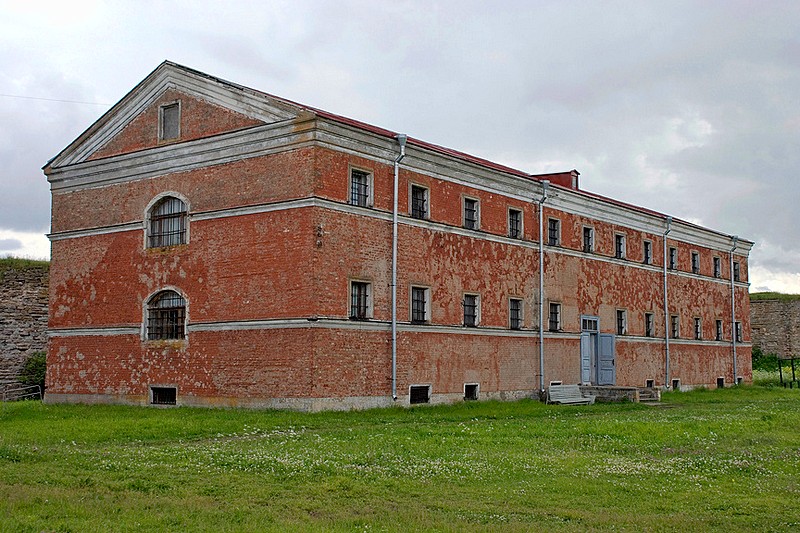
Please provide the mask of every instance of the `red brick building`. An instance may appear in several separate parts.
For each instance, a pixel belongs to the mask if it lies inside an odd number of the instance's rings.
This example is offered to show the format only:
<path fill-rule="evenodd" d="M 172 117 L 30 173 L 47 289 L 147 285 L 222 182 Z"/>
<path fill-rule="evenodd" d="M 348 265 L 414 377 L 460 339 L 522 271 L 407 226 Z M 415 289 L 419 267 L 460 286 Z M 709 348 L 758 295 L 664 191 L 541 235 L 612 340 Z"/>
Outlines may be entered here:
<path fill-rule="evenodd" d="M 47 399 L 51 402 L 106 402 L 262 406 L 310 409 L 363 407 L 480 398 L 517 398 L 533 396 L 552 381 L 661 387 L 717 386 L 751 378 L 747 257 L 753 243 L 581 190 L 577 171 L 536 176 L 296 103 L 165 62 L 43 168 L 52 188 L 52 249 Z"/>

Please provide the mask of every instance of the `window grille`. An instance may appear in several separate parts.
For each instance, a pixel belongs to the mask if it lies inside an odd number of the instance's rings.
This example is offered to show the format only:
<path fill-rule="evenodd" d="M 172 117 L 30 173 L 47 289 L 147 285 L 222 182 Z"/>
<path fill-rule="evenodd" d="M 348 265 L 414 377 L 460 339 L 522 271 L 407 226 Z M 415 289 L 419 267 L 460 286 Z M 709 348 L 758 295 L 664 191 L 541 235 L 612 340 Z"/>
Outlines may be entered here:
<path fill-rule="evenodd" d="M 350 318 L 357 319 L 368 319 L 369 283 L 363 282 L 351 282 L 351 299 Z"/>
<path fill-rule="evenodd" d="M 165 197 L 153 206 L 150 212 L 149 235 L 149 248 L 173 246 L 186 243 L 187 213 L 186 205 L 180 199 L 173 197 Z"/>
<path fill-rule="evenodd" d="M 411 190 L 411 218 L 424 219 L 428 218 L 428 190 L 420 186 L 412 185 Z"/>
<path fill-rule="evenodd" d="M 160 292 L 152 298 L 148 306 L 147 339 L 152 340 L 184 339 L 185 331 L 185 318 L 186 304 L 184 298 L 175 291 L 168 290 Z"/>
<path fill-rule="evenodd" d="M 669 250 L 669 259 L 668 268 L 673 270 L 676 268 L 677 258 L 677 249 L 673 247 L 672 246 Z"/>
<path fill-rule="evenodd" d="M 735 322 L 735 330 L 736 342 L 742 342 L 742 327 L 741 322 Z"/>
<path fill-rule="evenodd" d="M 412 314 L 411 319 L 412 323 L 425 323 L 427 319 L 426 313 L 427 303 L 427 289 L 424 288 L 412 287 Z"/>
<path fill-rule="evenodd" d="M 620 259 L 625 258 L 625 237 L 622 235 L 615 235 L 615 257 Z"/>
<path fill-rule="evenodd" d="M 351 187 L 350 204 L 358 206 L 367 207 L 369 202 L 369 173 L 355 169 L 351 169 Z"/>
<path fill-rule="evenodd" d="M 474 295 L 465 295 L 463 300 L 464 318 L 464 326 L 473 327 L 477 326 L 478 316 L 478 296 Z"/>
<path fill-rule="evenodd" d="M 509 237 L 517 239 L 522 237 L 522 212 L 511 208 L 508 212 L 508 232 Z"/>
<path fill-rule="evenodd" d="M 695 340 L 701 340 L 702 338 L 702 326 L 701 319 L 699 318 L 694 318 L 694 328 Z"/>
<path fill-rule="evenodd" d="M 151 403 L 154 405 L 176 405 L 177 389 L 174 387 L 151 387 Z"/>
<path fill-rule="evenodd" d="M 617 335 L 626 335 L 626 312 L 623 310 L 617 310 L 616 313 L 617 331 Z"/>
<path fill-rule="evenodd" d="M 471 199 L 464 199 L 464 227 L 468 229 L 478 229 L 478 201 Z"/>
<path fill-rule="evenodd" d="M 548 244 L 551 246 L 558 246 L 560 243 L 560 221 L 557 219 L 548 219 Z"/>
<path fill-rule="evenodd" d="M 522 325 L 522 300 L 513 298 L 509 300 L 510 328 L 516 330 L 521 329 Z"/>
<path fill-rule="evenodd" d="M 430 386 L 426 385 L 413 385 L 410 387 L 409 402 L 411 404 L 415 404 L 430 403 Z"/>
<path fill-rule="evenodd" d="M 593 228 L 585 227 L 583 229 L 583 251 L 589 253 L 594 251 L 594 232 Z"/>
<path fill-rule="evenodd" d="M 561 326 L 560 317 L 561 305 L 557 303 L 549 303 L 549 331 L 559 331 Z"/>
<path fill-rule="evenodd" d="M 716 327 L 715 340 L 720 341 L 723 339 L 723 325 L 722 320 L 716 320 Z"/>

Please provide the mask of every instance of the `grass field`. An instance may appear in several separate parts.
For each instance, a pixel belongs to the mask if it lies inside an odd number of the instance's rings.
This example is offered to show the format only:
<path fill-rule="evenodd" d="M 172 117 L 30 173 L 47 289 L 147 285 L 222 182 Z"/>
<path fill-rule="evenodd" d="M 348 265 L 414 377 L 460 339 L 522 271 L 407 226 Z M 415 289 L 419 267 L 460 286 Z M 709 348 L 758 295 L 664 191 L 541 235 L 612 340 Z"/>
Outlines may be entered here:
<path fill-rule="evenodd" d="M 664 394 L 661 407 L 626 404 L 573 407 L 547 406 L 531 400 L 513 403 L 477 402 L 453 406 L 311 414 L 267 411 L 138 408 L 114 406 L 58 406 L 29 402 L 6 404 L 0 412 L 0 531 L 282 531 L 291 530 L 384 531 L 674 530 L 778 531 L 800 528 L 800 391 L 744 386 L 737 389 Z"/>

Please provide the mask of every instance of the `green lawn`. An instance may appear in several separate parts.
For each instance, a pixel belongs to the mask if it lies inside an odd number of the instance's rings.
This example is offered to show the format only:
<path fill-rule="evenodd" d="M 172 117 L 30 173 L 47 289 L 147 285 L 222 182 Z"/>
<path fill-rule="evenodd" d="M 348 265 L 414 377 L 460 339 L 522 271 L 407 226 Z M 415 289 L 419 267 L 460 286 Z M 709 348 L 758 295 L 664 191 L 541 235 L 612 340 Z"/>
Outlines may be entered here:
<path fill-rule="evenodd" d="M 745 386 L 737 389 L 665 394 L 661 407 L 625 404 L 578 407 L 546 406 L 532 400 L 513 403 L 481 402 L 454 406 L 312 414 L 268 411 L 139 408 L 111 406 L 56 406 L 30 402 L 6 404 L 0 412 L 0 531 L 254 531 L 275 530 L 397 531 L 660 530 L 788 530 L 800 527 L 800 391 Z"/>

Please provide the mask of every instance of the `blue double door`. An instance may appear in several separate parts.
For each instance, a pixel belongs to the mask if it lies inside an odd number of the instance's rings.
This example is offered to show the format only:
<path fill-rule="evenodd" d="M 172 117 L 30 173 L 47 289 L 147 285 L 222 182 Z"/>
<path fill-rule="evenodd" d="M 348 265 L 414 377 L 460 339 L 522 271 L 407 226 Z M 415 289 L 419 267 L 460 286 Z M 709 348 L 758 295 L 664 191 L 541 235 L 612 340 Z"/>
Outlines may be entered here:
<path fill-rule="evenodd" d="M 581 382 L 585 384 L 602 385 L 616 385 L 615 338 L 614 334 L 599 334 L 599 317 L 581 317 L 582 329 L 580 341 L 581 361 Z"/>

